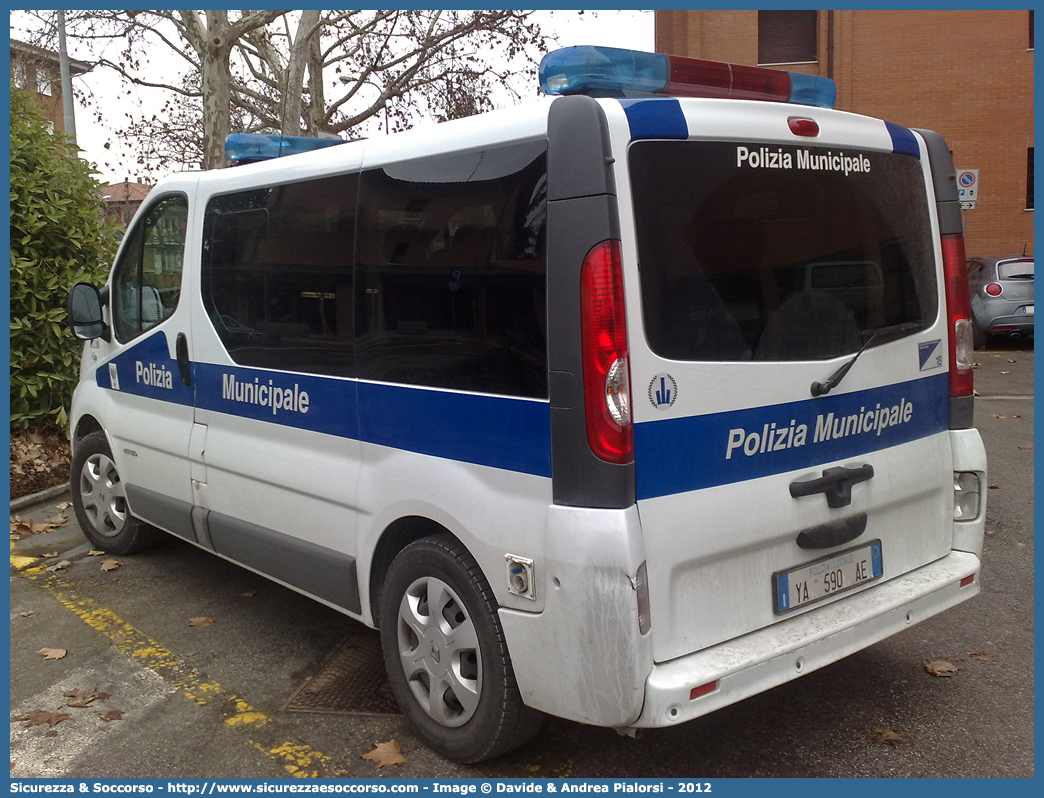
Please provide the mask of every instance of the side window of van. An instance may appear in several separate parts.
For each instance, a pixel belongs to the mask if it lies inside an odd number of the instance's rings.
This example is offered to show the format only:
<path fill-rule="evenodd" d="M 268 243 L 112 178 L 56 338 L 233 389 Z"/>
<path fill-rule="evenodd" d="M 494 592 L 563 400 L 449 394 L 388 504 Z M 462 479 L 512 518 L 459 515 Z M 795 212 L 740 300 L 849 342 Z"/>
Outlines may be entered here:
<path fill-rule="evenodd" d="M 496 394 L 542 398 L 547 396 L 545 223 L 546 219 L 546 143 L 528 143 L 399 163 L 366 171 L 361 178 L 355 297 L 356 364 L 360 378 Z"/>
<path fill-rule="evenodd" d="M 214 197 L 208 205 L 205 221 L 203 267 L 203 298 L 212 321 L 231 357 L 239 364 L 352 377 L 352 265 L 358 174 L 337 176 Z"/>
<path fill-rule="evenodd" d="M 165 198 L 156 203 L 128 234 L 128 240 L 113 271 L 112 314 L 117 340 L 127 342 L 169 317 L 176 309 L 180 295 L 188 210 L 186 197 L 178 195 Z"/>

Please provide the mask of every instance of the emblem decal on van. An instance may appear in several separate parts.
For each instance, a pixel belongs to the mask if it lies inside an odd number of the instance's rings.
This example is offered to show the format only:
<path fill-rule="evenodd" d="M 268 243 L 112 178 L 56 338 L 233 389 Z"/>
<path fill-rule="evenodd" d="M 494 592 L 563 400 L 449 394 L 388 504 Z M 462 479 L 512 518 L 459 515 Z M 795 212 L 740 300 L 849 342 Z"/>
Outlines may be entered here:
<path fill-rule="evenodd" d="M 662 410 L 670 408 L 675 403 L 677 396 L 677 384 L 674 378 L 668 373 L 661 373 L 656 375 L 650 383 L 648 390 L 648 396 L 654 408 Z"/>
<path fill-rule="evenodd" d="M 919 343 L 918 345 L 919 365 L 922 372 L 931 370 L 943 367 L 943 359 L 942 355 L 938 350 L 942 339 Z"/>
<path fill-rule="evenodd" d="M 110 383 L 113 390 L 119 390 L 119 381 L 117 367 L 113 361 L 108 364 L 108 371 L 110 379 Z"/>

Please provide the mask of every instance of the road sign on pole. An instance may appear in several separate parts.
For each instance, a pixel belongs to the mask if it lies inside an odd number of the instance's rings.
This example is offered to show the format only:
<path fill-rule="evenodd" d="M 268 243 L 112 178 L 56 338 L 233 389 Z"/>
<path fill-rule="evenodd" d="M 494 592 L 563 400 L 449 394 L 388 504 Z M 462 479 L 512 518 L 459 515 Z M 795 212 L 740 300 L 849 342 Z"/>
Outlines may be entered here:
<path fill-rule="evenodd" d="M 962 210 L 973 209 L 978 198 L 979 174 L 979 169 L 962 169 L 956 171 L 958 195 Z"/>

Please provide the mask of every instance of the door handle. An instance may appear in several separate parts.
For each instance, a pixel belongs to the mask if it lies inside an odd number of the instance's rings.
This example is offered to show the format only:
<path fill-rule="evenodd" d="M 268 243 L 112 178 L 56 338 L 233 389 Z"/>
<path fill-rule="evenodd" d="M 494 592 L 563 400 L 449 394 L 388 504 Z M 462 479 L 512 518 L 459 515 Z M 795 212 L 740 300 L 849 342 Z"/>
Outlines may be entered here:
<path fill-rule="evenodd" d="M 851 504 L 851 489 L 853 485 L 871 479 L 874 475 L 874 470 L 871 464 L 865 464 L 859 467 L 852 468 L 840 467 L 825 469 L 822 477 L 791 483 L 789 487 L 791 496 L 795 498 L 821 493 L 825 493 L 829 508 L 839 508 Z"/>
<path fill-rule="evenodd" d="M 176 340 L 176 359 L 178 367 L 180 379 L 183 385 L 187 387 L 191 386 L 191 364 L 189 360 L 189 356 L 187 338 L 184 333 L 179 333 Z"/>

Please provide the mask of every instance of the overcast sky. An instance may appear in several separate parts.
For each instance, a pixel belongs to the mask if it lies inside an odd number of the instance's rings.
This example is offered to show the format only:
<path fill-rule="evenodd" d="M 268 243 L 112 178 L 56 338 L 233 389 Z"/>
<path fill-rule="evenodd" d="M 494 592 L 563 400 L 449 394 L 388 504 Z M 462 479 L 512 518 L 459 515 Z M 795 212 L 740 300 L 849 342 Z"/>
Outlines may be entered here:
<path fill-rule="evenodd" d="M 135 164 L 134 154 L 113 135 L 113 128 L 125 124 L 127 113 L 138 114 L 143 107 L 152 112 L 159 107 L 156 90 L 130 88 L 130 96 L 111 70 L 99 69 L 75 79 L 77 88 L 86 94 L 94 106 L 105 109 L 105 120 L 100 124 L 96 121 L 93 107 L 85 109 L 78 104 L 76 110 L 77 141 L 87 160 L 95 164 L 100 173 L 99 178 L 103 183 L 119 182 L 127 178 L 134 181 L 140 174 Z M 652 11 L 587 11 L 581 16 L 569 11 L 537 11 L 537 18 L 546 34 L 557 37 L 559 46 L 592 44 L 653 51 L 653 16 Z M 89 53 L 77 49 L 70 43 L 71 57 L 91 60 Z M 13 24 L 12 37 L 23 38 L 17 26 Z M 535 97 L 536 78 L 529 85 Z"/>

